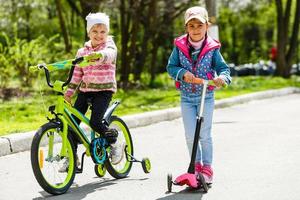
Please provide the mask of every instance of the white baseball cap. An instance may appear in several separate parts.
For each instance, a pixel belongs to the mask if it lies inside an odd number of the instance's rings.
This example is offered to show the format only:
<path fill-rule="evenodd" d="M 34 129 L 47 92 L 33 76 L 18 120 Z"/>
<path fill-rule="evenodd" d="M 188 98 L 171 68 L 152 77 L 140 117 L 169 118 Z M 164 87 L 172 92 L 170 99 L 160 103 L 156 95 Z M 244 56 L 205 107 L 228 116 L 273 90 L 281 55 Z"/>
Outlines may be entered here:
<path fill-rule="evenodd" d="M 87 24 L 87 28 L 86 26 L 87 32 L 88 34 L 93 25 L 98 24 L 104 24 L 107 28 L 108 33 L 109 31 L 109 16 L 104 13 L 103 13 L 97 12 L 99 13 L 90 13 L 86 16 Z"/>
<path fill-rule="evenodd" d="M 186 10 L 184 18 L 185 18 L 185 24 L 187 24 L 190 20 L 195 18 L 196 20 L 197 18 L 200 22 L 204 23 L 208 23 L 208 14 L 207 10 L 203 7 L 197 6 L 193 7 L 192 7 Z"/>

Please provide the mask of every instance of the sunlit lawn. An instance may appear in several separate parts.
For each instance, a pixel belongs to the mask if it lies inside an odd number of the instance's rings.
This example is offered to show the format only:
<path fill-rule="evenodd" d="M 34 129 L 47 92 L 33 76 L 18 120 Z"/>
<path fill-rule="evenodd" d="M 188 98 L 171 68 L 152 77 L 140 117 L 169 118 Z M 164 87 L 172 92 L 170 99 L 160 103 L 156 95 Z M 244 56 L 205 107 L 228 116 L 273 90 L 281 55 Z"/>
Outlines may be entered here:
<path fill-rule="evenodd" d="M 55 102 L 55 94 L 47 95 L 45 93 L 41 96 L 39 90 L 31 96 L 17 99 L 15 98 L 9 101 L 2 102 L 0 106 L 1 113 L 0 118 L 0 135 L 36 130 L 41 125 L 47 121 L 45 117 L 49 106 Z M 173 85 L 173 81 L 167 78 L 165 78 L 162 82 L 164 86 L 157 89 L 134 90 L 134 89 L 127 91 L 119 90 L 113 99 L 121 101 L 121 104 L 114 113 L 121 116 L 155 110 L 170 108 L 179 106 L 179 94 Z M 277 77 L 246 77 L 240 78 L 234 77 L 232 84 L 227 88 L 216 91 L 216 99 L 220 99 L 258 91 L 294 86 L 300 87 L 300 77 L 293 77 L 290 79 L 285 79 Z"/>

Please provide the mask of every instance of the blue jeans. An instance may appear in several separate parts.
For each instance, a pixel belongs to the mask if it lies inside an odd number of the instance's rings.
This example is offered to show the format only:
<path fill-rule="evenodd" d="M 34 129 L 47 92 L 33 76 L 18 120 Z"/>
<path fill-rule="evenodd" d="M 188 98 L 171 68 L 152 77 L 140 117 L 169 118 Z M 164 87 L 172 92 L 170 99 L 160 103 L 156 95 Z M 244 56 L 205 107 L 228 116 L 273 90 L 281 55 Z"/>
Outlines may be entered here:
<path fill-rule="evenodd" d="M 200 136 L 200 141 L 198 144 L 197 152 L 195 161 L 203 163 L 205 165 L 211 165 L 213 157 L 213 147 L 211 134 L 212 122 L 214 107 L 214 93 L 209 91 L 206 95 L 203 115 L 204 119 L 201 125 Z M 195 133 L 197 116 L 200 108 L 201 95 L 193 95 L 185 96 L 181 95 L 181 109 L 184 126 L 185 132 L 186 141 L 190 155 L 191 155 L 192 151 L 194 136 Z"/>

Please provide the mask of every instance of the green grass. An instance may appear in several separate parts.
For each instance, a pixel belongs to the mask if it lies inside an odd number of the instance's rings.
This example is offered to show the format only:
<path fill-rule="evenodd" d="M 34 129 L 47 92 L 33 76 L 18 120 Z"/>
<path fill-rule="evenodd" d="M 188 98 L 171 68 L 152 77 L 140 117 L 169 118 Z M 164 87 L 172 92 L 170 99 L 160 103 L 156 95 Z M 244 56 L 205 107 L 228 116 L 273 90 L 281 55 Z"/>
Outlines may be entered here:
<path fill-rule="evenodd" d="M 48 107 L 55 102 L 55 98 L 54 94 L 41 96 L 39 90 L 28 97 L 19 98 L 15 98 L 9 101 L 2 101 L 0 105 L 0 135 L 4 135 L 12 133 L 16 133 L 28 131 L 37 130 L 42 124 L 47 122 L 46 118 Z M 175 88 L 172 80 L 169 79 L 166 74 L 165 74 L 158 77 L 156 81 L 157 89 L 132 90 L 126 91 L 120 89 L 114 97 L 113 100 L 121 100 L 121 105 L 116 110 L 116 114 L 120 116 L 168 108 L 179 106 L 179 93 Z M 278 77 L 234 77 L 232 84 L 227 88 L 216 91 L 216 99 L 226 98 L 243 94 L 266 90 L 293 86 L 296 87 L 300 87 L 300 77 L 293 77 L 289 79 L 285 79 Z M 47 88 L 43 79 L 39 84 L 44 84 L 43 89 Z"/>

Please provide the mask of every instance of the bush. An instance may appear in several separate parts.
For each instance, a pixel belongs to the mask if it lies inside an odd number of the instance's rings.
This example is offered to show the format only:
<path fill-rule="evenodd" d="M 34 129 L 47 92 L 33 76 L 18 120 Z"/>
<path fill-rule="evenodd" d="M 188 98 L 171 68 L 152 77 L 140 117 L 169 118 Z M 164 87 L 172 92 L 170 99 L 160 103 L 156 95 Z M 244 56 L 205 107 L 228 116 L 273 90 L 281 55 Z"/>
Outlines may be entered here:
<path fill-rule="evenodd" d="M 34 65 L 42 61 L 45 62 L 49 62 L 51 58 L 51 48 L 49 48 L 54 39 L 58 37 L 57 35 L 50 38 L 45 38 L 44 35 L 30 41 L 24 40 L 26 39 L 21 39 L 15 36 L 11 38 L 5 33 L 0 34 L 4 39 L 5 44 L 0 44 L 0 54 L 1 52 L 0 61 L 0 73 L 1 71 L 0 87 L 2 88 L 6 87 L 13 76 L 15 76 L 20 82 L 21 86 L 32 86 L 32 80 L 38 75 L 36 74 L 29 73 L 29 66 Z"/>
<path fill-rule="evenodd" d="M 9 62 L 6 55 L 8 55 L 8 48 L 4 46 L 0 43 L 0 75 L 1 73 L 0 80 L 0 88 L 6 88 L 8 84 L 9 80 L 13 75 L 14 70 L 9 69 Z"/>

